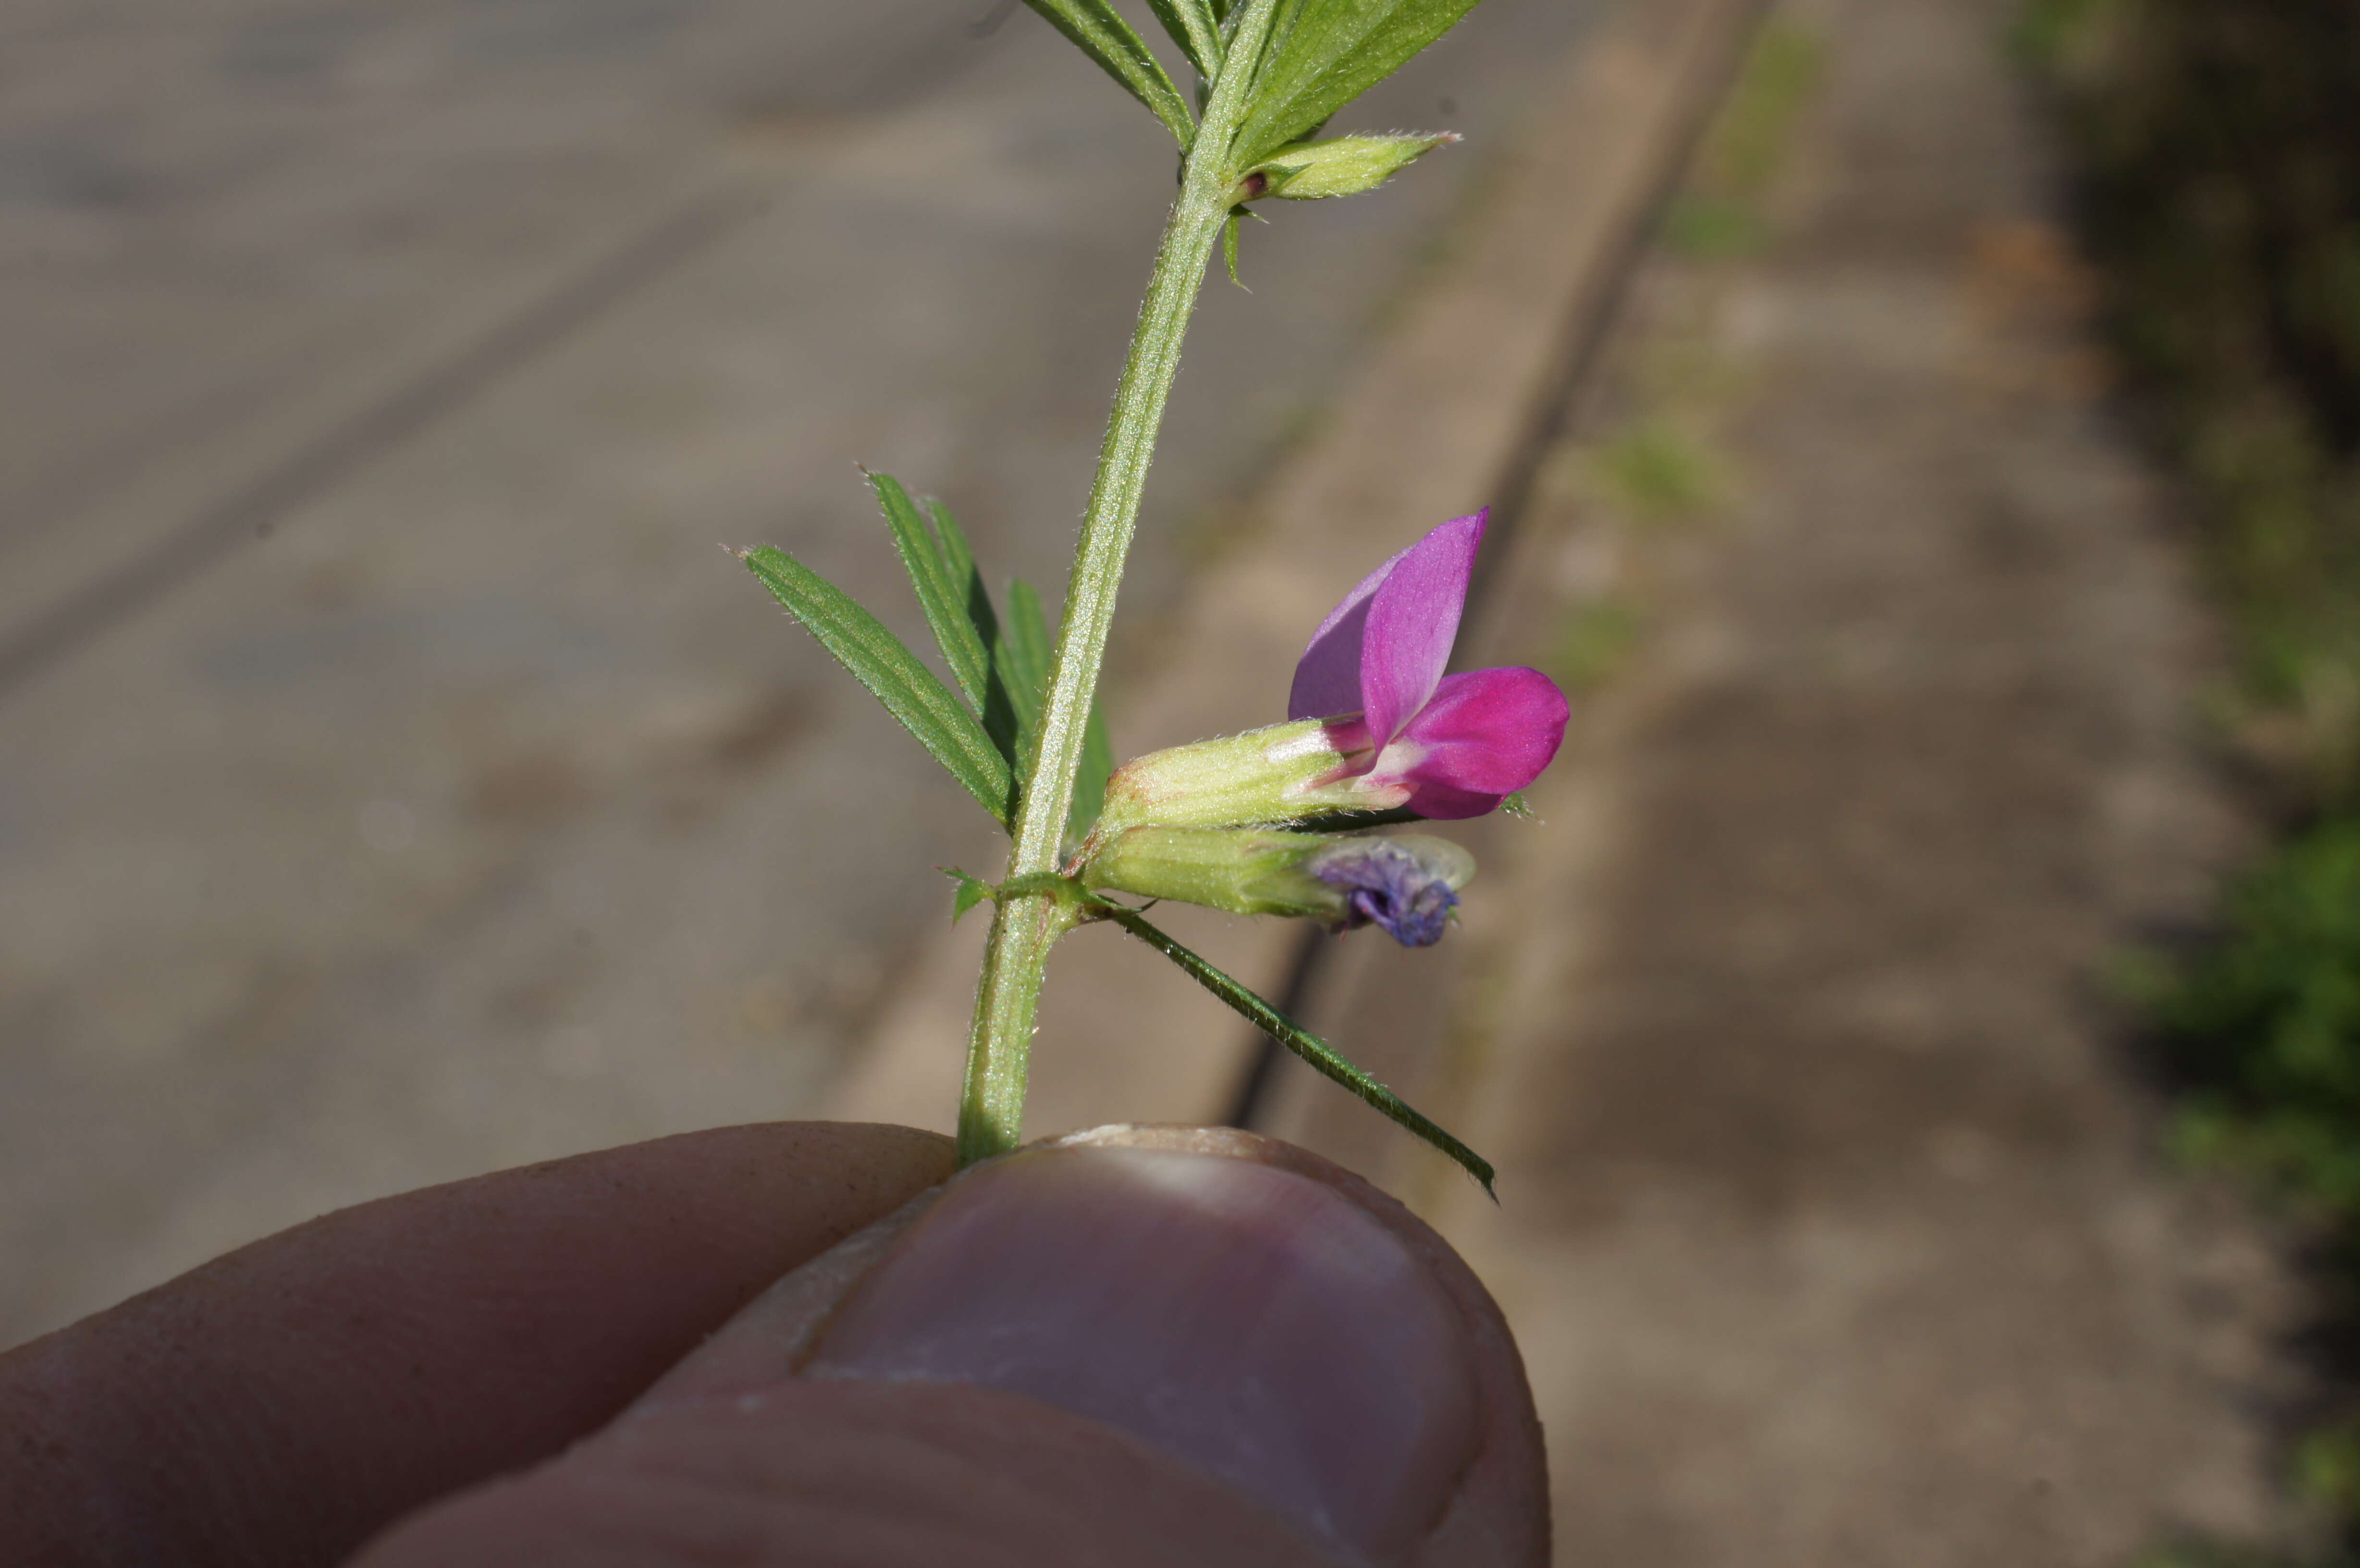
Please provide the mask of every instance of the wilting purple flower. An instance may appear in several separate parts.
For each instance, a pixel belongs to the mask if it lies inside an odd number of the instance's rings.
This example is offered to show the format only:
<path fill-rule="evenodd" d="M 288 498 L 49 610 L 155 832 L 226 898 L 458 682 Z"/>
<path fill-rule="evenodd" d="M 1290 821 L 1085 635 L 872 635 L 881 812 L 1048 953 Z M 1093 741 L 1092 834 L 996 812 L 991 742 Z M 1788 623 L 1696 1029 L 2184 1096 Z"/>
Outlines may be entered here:
<path fill-rule="evenodd" d="M 1445 675 L 1489 509 L 1444 523 L 1379 567 L 1350 592 L 1320 626 L 1297 667 L 1289 701 L 1289 719 L 1327 719 L 1328 736 L 1347 759 L 1330 779 L 1359 779 L 1357 792 L 1378 809 L 1406 808 L 1430 819 L 1460 819 L 1483 815 L 1537 777 L 1558 750 L 1570 710 L 1562 691 L 1537 670 L 1512 666 Z"/>
<path fill-rule="evenodd" d="M 1376 923 L 1406 946 L 1427 946 L 1441 938 L 1460 889 L 1473 878 L 1477 866 L 1468 850 L 1445 839 L 1414 833 L 1390 837 L 1235 827 L 1201 829 L 1150 825 L 1127 829 L 1096 842 L 1076 872 L 1088 888 L 1192 903 L 1237 913 L 1311 918 L 1339 931 Z"/>
<path fill-rule="evenodd" d="M 1424 947 L 1440 941 L 1450 912 L 1459 903 L 1452 880 L 1465 881 L 1473 865 L 1460 850 L 1451 861 L 1418 853 L 1413 844 L 1378 837 L 1346 839 L 1310 859 L 1305 866 L 1316 878 L 1344 894 L 1346 912 L 1341 923 L 1346 930 L 1374 922 L 1405 947 Z M 1424 840 L 1414 843 L 1432 846 L 1440 841 Z"/>

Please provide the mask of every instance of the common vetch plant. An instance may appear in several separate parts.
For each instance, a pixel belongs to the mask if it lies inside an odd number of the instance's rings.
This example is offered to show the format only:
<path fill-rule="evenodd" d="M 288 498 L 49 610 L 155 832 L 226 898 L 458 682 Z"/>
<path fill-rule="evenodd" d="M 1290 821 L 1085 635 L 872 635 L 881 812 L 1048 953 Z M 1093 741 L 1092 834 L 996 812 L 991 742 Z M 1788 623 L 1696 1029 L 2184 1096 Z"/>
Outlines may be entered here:
<path fill-rule="evenodd" d="M 1373 925 L 1411 947 L 1438 941 L 1475 867 L 1462 848 L 1437 837 L 1374 835 L 1371 829 L 1419 818 L 1471 818 L 1499 807 L 1546 767 L 1563 735 L 1567 702 L 1546 677 L 1521 668 L 1445 674 L 1486 517 L 1453 518 L 1369 573 L 1316 631 L 1295 672 L 1285 724 L 1162 751 L 1114 768 L 1095 695 L 1124 562 L 1185 330 L 1217 244 L 1236 277 L 1240 221 L 1261 201 L 1343 198 L 1372 190 L 1453 136 L 1446 132 L 1319 136 L 1331 115 L 1456 24 L 1477 0 L 1147 0 L 1194 78 L 1187 93 L 1109 0 L 1027 1 L 1164 124 L 1178 146 L 1181 175 L 1124 367 L 1054 636 L 1035 592 L 1019 581 L 996 603 L 951 513 L 880 474 L 869 479 L 950 678 L 947 683 L 858 604 L 780 549 L 739 551 L 755 575 L 1011 834 L 1011 857 L 997 884 L 957 873 L 956 914 L 988 899 L 995 906 L 970 1039 L 957 1138 L 963 1164 L 1010 1150 L 1020 1142 L 1031 1038 L 1050 949 L 1078 924 L 1110 920 L 1149 943 L 1259 1028 L 1491 1185 L 1492 1167 L 1337 1052 L 1147 920 L 1141 902 L 1171 899 L 1246 913 L 1311 919 L 1338 930 Z"/>

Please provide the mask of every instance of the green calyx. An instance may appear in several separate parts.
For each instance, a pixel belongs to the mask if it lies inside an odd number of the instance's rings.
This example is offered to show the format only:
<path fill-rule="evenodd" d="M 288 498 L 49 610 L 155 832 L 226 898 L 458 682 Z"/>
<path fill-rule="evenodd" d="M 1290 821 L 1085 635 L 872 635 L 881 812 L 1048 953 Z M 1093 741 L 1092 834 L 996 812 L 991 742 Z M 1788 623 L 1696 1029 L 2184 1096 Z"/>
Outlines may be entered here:
<path fill-rule="evenodd" d="M 1080 881 L 1090 889 L 1200 905 L 1233 913 L 1315 919 L 1339 925 L 1350 920 L 1349 882 L 1320 876 L 1321 866 L 1339 857 L 1351 857 L 1380 842 L 1417 864 L 1426 878 L 1445 884 L 1454 892 L 1472 879 L 1476 865 L 1464 849 L 1444 839 L 1407 834 L 1379 842 L 1348 834 L 1297 833 L 1267 829 L 1186 829 L 1153 826 L 1130 829 L 1105 838 L 1080 868 Z"/>
<path fill-rule="evenodd" d="M 1321 802 L 1305 800 L 1324 779 L 1338 773 L 1348 760 L 1323 721 L 1302 720 L 1150 753 L 1118 768 L 1109 783 L 1095 843 L 1132 827 L 1153 825 L 1189 828 L 1214 828 L 1274 823 L 1298 819 L 1320 808 Z"/>
<path fill-rule="evenodd" d="M 1455 132 L 1351 136 L 1289 145 L 1240 176 L 1234 194 L 1240 203 L 1269 197 L 1289 200 L 1317 200 L 1358 194 L 1382 185 L 1402 169 L 1436 147 L 1459 139 Z"/>
<path fill-rule="evenodd" d="M 1367 751 L 1346 751 L 1359 727 L 1311 718 L 1145 754 L 1116 769 L 1107 787 L 1102 813 L 1085 852 L 1126 829 L 1149 825 L 1187 828 L 1270 826 L 1312 822 L 1328 827 L 1338 814 L 1361 818 L 1354 825 L 1372 825 L 1366 813 L 1388 813 L 1404 805 L 1411 792 L 1408 785 L 1352 771 L 1353 763 L 1367 763 Z"/>

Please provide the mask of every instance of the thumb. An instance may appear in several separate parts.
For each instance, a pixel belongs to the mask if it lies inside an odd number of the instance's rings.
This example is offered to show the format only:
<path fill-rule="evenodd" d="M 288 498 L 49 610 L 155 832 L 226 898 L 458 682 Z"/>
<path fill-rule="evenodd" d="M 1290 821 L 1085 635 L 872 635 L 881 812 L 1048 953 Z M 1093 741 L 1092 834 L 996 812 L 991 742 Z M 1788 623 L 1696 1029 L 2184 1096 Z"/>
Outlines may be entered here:
<path fill-rule="evenodd" d="M 1460 1259 L 1401 1206 L 1338 1168 L 1268 1138 L 1217 1130 L 1115 1127 L 1057 1141 L 978 1167 L 779 1282 L 613 1422 L 550 1465 L 443 1502 L 383 1536 L 353 1568 L 712 1563 L 1079 1565 L 1430 1564 L 1523 1568 L 1546 1562 L 1546 1486 L 1539 1432 L 1515 1349 L 1494 1305 Z"/>

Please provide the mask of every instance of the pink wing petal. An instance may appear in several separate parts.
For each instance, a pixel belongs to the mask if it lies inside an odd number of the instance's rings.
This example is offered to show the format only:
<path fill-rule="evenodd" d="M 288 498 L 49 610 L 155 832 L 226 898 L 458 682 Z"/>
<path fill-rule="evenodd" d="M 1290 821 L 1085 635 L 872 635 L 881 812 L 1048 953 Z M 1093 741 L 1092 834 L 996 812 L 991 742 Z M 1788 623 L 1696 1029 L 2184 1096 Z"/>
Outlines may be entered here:
<path fill-rule="evenodd" d="M 1348 593 L 1317 629 L 1295 672 L 1288 705 L 1288 719 L 1328 718 L 1361 711 L 1361 652 L 1365 624 L 1373 594 L 1409 551 L 1405 550 L 1386 560 Z"/>
<path fill-rule="evenodd" d="M 1362 713 L 1368 704 L 1363 675 L 1367 626 L 1379 591 L 1404 564 L 1417 557 L 1429 563 L 1436 550 L 1450 552 L 1452 530 L 1470 535 L 1456 592 L 1452 598 L 1441 657 L 1434 668 L 1437 677 L 1448 653 L 1476 546 L 1480 544 L 1488 511 L 1443 524 L 1415 544 L 1387 559 L 1347 594 L 1317 629 L 1295 671 L 1287 708 L 1290 720 Z M 1404 715 L 1415 710 L 1414 704 L 1398 712 Z M 1431 576 L 1430 565 L 1420 576 Z"/>
<path fill-rule="evenodd" d="M 1416 788 L 1408 806 L 1424 815 L 1444 820 L 1483 814 L 1507 794 L 1525 787 L 1547 766 L 1560 746 L 1570 710 L 1563 693 L 1546 676 L 1527 668 L 1502 667 L 1444 677 L 1429 702 L 1408 722 L 1399 740 L 1408 762 L 1399 775 Z M 1388 759 L 1380 757 L 1374 773 L 1388 774 Z"/>
<path fill-rule="evenodd" d="M 1441 524 L 1400 557 L 1371 598 L 1361 641 L 1360 695 L 1365 720 L 1381 745 L 1397 735 L 1435 693 L 1450 657 L 1476 558 L 1489 519 L 1488 510 Z"/>
<path fill-rule="evenodd" d="M 1488 793 L 1456 789 L 1444 785 L 1426 784 L 1415 788 L 1403 808 L 1432 821 L 1458 821 L 1485 816 L 1497 810 L 1504 797 L 1504 793 Z"/>

